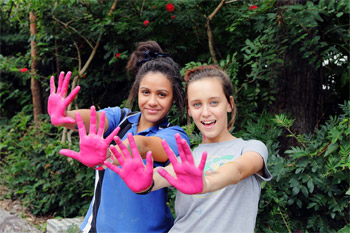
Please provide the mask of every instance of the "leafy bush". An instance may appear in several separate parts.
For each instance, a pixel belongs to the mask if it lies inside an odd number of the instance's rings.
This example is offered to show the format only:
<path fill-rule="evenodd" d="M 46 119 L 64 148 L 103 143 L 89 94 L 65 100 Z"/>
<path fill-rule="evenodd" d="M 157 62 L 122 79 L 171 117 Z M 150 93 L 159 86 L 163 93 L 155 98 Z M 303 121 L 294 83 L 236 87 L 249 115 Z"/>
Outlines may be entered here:
<path fill-rule="evenodd" d="M 2 178 L 0 182 L 9 189 L 6 197 L 13 199 L 20 199 L 24 205 L 30 209 L 34 215 L 56 216 L 71 217 L 84 214 L 87 210 L 93 192 L 94 178 L 94 171 L 73 160 L 69 160 L 58 153 L 61 148 L 68 148 L 70 145 L 63 145 L 59 142 L 57 129 L 53 127 L 46 116 L 42 116 L 39 126 L 33 123 L 31 114 L 22 111 L 15 116 L 8 122 L 1 125 L 0 132 L 1 164 L 0 173 Z M 70 149 L 78 151 L 77 141 Z M 31 110 L 31 107 L 25 109 Z"/>
<path fill-rule="evenodd" d="M 295 138 L 299 142 L 300 146 L 292 147 L 285 152 L 289 155 L 287 158 L 281 157 L 277 154 L 270 154 L 268 164 L 269 168 L 273 175 L 273 180 L 267 183 L 263 190 L 260 202 L 258 219 L 257 220 L 257 230 L 265 232 L 293 232 L 297 231 L 308 232 L 335 232 L 348 226 L 349 214 L 350 188 L 349 190 L 350 148 L 350 100 L 339 106 L 343 112 L 341 115 L 332 117 L 323 125 L 318 128 L 313 135 L 296 135 L 290 129 L 294 120 L 290 120 L 284 115 L 277 115 L 275 121 L 277 125 L 288 130 L 290 136 Z"/>

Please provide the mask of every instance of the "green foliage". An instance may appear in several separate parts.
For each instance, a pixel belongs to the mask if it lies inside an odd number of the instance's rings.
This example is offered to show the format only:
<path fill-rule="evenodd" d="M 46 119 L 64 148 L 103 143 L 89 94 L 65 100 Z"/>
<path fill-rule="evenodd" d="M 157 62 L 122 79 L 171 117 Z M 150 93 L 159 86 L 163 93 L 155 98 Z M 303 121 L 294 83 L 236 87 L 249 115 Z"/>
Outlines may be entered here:
<path fill-rule="evenodd" d="M 25 58 L 19 56 L 17 57 L 5 57 L 0 54 L 0 73 L 1 77 L 0 88 L 1 92 L 0 93 L 0 107 L 2 116 L 10 118 L 13 112 L 20 111 L 22 107 L 31 103 L 31 96 L 30 89 L 25 88 L 30 85 L 30 76 L 28 72 L 22 73 L 20 72 L 20 68 L 25 67 Z M 12 75 L 8 78 L 7 74 L 11 73 Z"/>
<path fill-rule="evenodd" d="M 6 198 L 18 199 L 36 215 L 72 217 L 85 214 L 91 199 L 93 193 L 94 175 L 94 170 L 87 168 L 74 160 L 70 160 L 58 153 L 61 148 L 68 148 L 70 145 L 62 145 L 58 138 L 58 132 L 51 124 L 46 116 L 41 118 L 40 125 L 33 124 L 31 114 L 27 113 L 32 109 L 28 108 L 14 116 L 9 122 L 2 122 L 0 130 L 1 165 L 0 172 L 2 178 L 0 182 L 9 189 Z M 78 151 L 77 140 L 71 148 Z"/>
<path fill-rule="evenodd" d="M 282 1 L 268 0 L 228 1 L 213 18 L 211 25 L 219 65 L 227 71 L 234 86 L 234 97 L 239 113 L 233 133 L 237 137 L 258 139 L 264 142 L 269 150 L 268 166 L 275 178 L 263 186 L 257 223 L 257 232 L 289 232 L 300 231 L 345 232 L 349 229 L 349 174 L 349 103 L 337 106 L 349 98 L 350 71 L 349 60 L 349 0 L 298 1 L 304 3 L 280 6 Z M 173 1 L 175 12 L 166 11 L 165 6 L 169 1 L 118 1 L 116 10 L 108 15 L 113 1 L 75 1 L 71 0 L 53 1 L 28 1 L 9 0 L 0 3 L 0 21 L 1 25 L 0 50 L 1 91 L 0 95 L 1 121 L 0 136 L 2 184 L 11 188 L 8 197 L 22 200 L 37 215 L 71 216 L 84 214 L 92 194 L 94 172 L 75 161 L 70 161 L 57 153 L 62 148 L 77 149 L 76 139 L 72 146 L 60 144 L 57 129 L 52 127 L 45 117 L 38 126 L 32 122 L 30 83 L 31 74 L 18 72 L 20 68 L 29 67 L 31 62 L 28 12 L 33 11 L 37 16 L 38 33 L 35 38 L 38 45 L 38 63 L 37 78 L 41 82 L 44 107 L 48 96 L 49 76 L 70 70 L 76 74 L 89 58 L 93 47 L 99 43 L 95 56 L 83 78 L 78 83 L 81 87 L 77 100 L 80 108 L 86 108 L 93 104 L 99 108 L 122 104 L 127 95 L 133 80 L 126 74 L 124 66 L 138 41 L 155 40 L 183 67 L 181 74 L 187 69 L 204 64 L 212 64 L 208 46 L 206 19 L 219 4 L 220 0 Z M 297 120 L 286 114 L 282 114 L 271 117 L 267 112 L 273 108 L 279 80 L 284 79 L 283 68 L 288 67 L 298 70 L 298 60 L 304 61 L 321 74 L 322 82 L 326 123 L 320 118 L 320 126 L 310 135 L 300 135 L 292 131 L 292 125 Z M 192 121 L 188 123 L 178 113 L 176 108 L 172 107 L 169 117 L 172 124 L 180 124 L 191 137 L 191 144 L 194 148 L 203 139 Z M 299 144 L 288 147 L 287 157 L 279 156 L 279 140 L 282 128 Z M 294 59 L 285 59 L 286 52 L 296 50 L 298 56 Z M 174 192 L 170 192 L 170 205 L 173 205 Z M 257 9 L 249 10 L 250 4 L 257 4 Z M 142 23 L 146 20 L 151 22 L 146 26 Z"/>
<path fill-rule="evenodd" d="M 318 128 L 313 135 L 289 135 L 297 140 L 301 146 L 292 146 L 285 153 L 290 155 L 286 158 L 273 154 L 269 156 L 268 166 L 273 175 L 274 179 L 266 184 L 263 190 L 260 202 L 259 215 L 257 221 L 257 227 L 259 231 L 268 232 L 294 232 L 298 230 L 308 232 L 335 232 L 344 227 L 347 223 L 346 219 L 349 219 L 349 205 L 350 197 L 348 193 L 349 188 L 350 154 L 350 100 L 340 106 L 343 112 L 338 116 L 332 117 L 323 125 Z M 290 126 L 294 120 L 288 118 L 284 115 L 279 115 L 274 119 L 277 125 L 289 131 Z"/>

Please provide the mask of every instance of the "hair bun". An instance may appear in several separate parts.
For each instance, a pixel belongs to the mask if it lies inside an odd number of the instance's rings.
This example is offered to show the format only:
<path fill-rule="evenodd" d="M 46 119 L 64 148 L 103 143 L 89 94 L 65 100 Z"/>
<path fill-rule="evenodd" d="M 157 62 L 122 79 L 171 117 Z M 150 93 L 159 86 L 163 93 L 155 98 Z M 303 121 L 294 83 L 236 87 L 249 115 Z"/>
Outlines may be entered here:
<path fill-rule="evenodd" d="M 170 57 L 170 54 L 166 54 L 158 52 L 154 52 L 146 51 L 145 53 L 144 51 L 145 58 L 139 61 L 137 61 L 137 66 L 140 66 L 148 61 L 155 59 L 159 57 Z"/>

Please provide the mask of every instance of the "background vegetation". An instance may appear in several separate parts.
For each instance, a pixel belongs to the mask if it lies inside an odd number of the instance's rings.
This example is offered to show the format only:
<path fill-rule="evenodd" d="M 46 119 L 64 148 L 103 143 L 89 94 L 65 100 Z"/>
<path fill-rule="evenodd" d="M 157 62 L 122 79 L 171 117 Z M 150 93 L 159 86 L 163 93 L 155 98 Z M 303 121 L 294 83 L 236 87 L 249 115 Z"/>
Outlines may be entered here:
<path fill-rule="evenodd" d="M 320 0 L 316 1 L 294 0 L 203 1 L 199 0 L 148 1 L 140 0 L 125 1 L 21 0 L 5 0 L 0 3 L 0 63 L 1 111 L 0 142 L 1 154 L 0 183 L 8 188 L 7 198 L 18 199 L 37 216 L 71 217 L 84 215 L 92 196 L 94 179 L 93 171 L 72 160 L 67 160 L 57 152 L 62 148 L 78 149 L 77 134 L 50 125 L 46 108 L 49 91 L 49 78 L 61 71 L 73 71 L 74 80 L 71 86 L 80 85 L 81 89 L 72 108 L 87 108 L 93 105 L 101 108 L 123 104 L 133 80 L 125 71 L 126 62 L 138 41 L 155 40 L 183 67 L 182 71 L 201 64 L 217 63 L 228 72 L 235 87 L 234 95 L 239 114 L 233 132 L 237 137 L 258 139 L 267 144 L 269 151 L 268 166 L 274 177 L 272 181 L 265 184 L 262 190 L 256 232 L 349 232 L 350 105 L 349 90 L 350 8 L 347 0 Z M 193 124 L 181 123 L 174 110 L 171 116 L 173 123 L 180 124 L 190 133 L 193 147 L 199 143 L 200 137 Z M 173 193 L 169 203 L 173 207 Z"/>

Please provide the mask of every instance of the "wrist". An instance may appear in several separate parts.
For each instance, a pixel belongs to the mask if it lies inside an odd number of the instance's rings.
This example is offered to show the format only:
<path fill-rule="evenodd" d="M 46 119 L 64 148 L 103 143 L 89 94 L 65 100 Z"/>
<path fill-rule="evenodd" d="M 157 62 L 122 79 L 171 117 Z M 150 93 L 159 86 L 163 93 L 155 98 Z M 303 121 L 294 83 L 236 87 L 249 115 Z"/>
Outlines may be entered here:
<path fill-rule="evenodd" d="M 152 184 L 148 189 L 142 192 L 136 194 L 143 195 L 145 195 L 150 193 L 151 192 L 153 188 L 155 183 L 153 178 Z"/>

